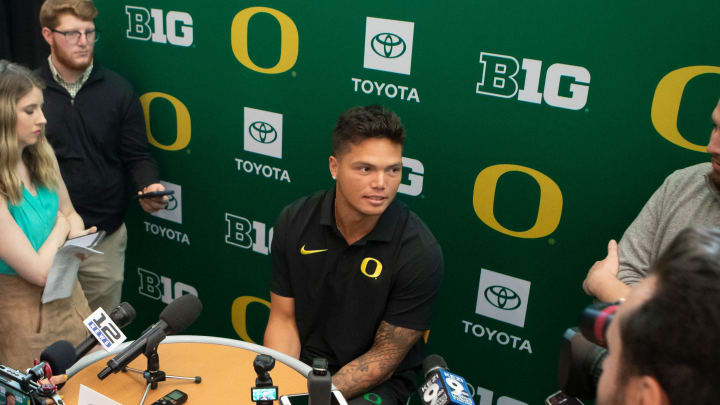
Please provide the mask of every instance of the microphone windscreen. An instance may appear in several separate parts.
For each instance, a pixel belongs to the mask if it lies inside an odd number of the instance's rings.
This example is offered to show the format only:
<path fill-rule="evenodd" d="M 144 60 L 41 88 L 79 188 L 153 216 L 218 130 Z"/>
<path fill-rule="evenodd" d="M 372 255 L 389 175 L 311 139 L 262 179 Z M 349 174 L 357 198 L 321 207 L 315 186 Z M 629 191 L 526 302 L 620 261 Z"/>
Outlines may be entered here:
<path fill-rule="evenodd" d="M 74 347 L 69 341 L 61 340 L 52 344 L 42 351 L 39 359 L 48 363 L 55 375 L 61 374 L 65 374 L 67 369 L 75 363 L 76 359 L 76 352 Z"/>
<path fill-rule="evenodd" d="M 448 369 L 447 365 L 443 357 L 439 355 L 434 354 L 426 357 L 423 362 L 422 368 L 424 377 L 425 375 L 426 377 L 428 373 L 434 369 L 440 368 L 444 369 Z"/>
<path fill-rule="evenodd" d="M 121 328 L 125 327 L 133 321 L 136 315 L 136 311 L 134 309 L 128 302 L 123 302 L 110 313 L 110 317 L 117 326 Z"/>
<path fill-rule="evenodd" d="M 202 310 L 202 305 L 199 299 L 195 295 L 187 294 L 173 300 L 161 313 L 159 317 L 162 320 L 168 325 L 167 332 L 168 335 L 178 334 L 184 330 L 196 320 Z"/>

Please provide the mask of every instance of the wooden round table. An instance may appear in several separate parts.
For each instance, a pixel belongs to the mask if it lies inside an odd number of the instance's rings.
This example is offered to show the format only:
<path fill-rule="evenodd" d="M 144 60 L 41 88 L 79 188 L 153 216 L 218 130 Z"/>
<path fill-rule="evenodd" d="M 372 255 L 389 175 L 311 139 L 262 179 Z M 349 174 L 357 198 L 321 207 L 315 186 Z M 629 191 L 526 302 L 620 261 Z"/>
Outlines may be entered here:
<path fill-rule="evenodd" d="M 276 359 L 275 367 L 270 373 L 274 385 L 278 386 L 279 395 L 284 395 L 307 392 L 307 381 L 305 377 L 311 368 L 298 360 L 262 346 L 236 340 L 203 336 L 169 336 L 159 346 L 160 369 L 168 375 L 193 377 L 202 376 L 202 382 L 197 384 L 190 380 L 169 379 L 158 383 L 157 389 L 151 390 L 144 402 L 149 405 L 176 388 L 188 394 L 187 405 L 232 403 L 237 404 L 250 404 L 250 388 L 254 386 L 256 376 L 252 362 L 258 354 L 267 354 Z M 124 405 L 138 405 L 147 384 L 142 374 L 122 371 L 100 380 L 96 375 L 105 367 L 108 360 L 115 354 L 99 351 L 88 355 L 68 370 L 69 380 L 60 392 L 67 404 L 76 405 L 81 384 L 86 386 Z M 147 369 L 147 360 L 143 354 L 130 363 L 129 367 L 143 370 Z"/>

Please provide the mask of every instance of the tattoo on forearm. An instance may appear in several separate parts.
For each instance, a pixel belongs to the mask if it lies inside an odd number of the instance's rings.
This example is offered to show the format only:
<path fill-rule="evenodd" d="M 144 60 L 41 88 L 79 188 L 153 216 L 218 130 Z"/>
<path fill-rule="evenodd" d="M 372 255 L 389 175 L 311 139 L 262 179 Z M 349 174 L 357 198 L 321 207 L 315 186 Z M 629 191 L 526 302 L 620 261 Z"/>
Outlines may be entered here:
<path fill-rule="evenodd" d="M 425 332 L 394 326 L 386 322 L 382 321 L 376 333 L 374 343 L 369 351 L 344 366 L 333 378 L 333 384 L 349 399 L 388 379 L 413 345 Z"/>

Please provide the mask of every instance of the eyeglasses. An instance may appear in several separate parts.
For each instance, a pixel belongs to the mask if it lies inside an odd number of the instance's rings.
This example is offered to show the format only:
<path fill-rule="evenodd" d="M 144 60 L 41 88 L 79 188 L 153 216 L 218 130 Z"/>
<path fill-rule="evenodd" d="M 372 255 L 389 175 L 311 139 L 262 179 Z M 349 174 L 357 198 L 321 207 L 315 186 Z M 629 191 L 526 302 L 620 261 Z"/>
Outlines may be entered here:
<path fill-rule="evenodd" d="M 51 29 L 51 31 L 63 35 L 66 39 L 72 43 L 77 43 L 80 39 L 83 34 L 84 34 L 88 42 L 97 42 L 99 38 L 100 34 L 100 30 L 94 29 L 96 30 L 90 30 L 83 32 L 74 30 L 72 31 L 62 31 Z"/>

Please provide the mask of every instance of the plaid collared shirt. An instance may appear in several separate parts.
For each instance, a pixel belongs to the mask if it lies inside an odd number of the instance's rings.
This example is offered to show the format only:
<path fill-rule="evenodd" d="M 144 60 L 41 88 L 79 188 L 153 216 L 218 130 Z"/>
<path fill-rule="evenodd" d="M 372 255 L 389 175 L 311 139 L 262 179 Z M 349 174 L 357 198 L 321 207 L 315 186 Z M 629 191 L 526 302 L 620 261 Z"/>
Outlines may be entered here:
<path fill-rule="evenodd" d="M 93 68 L 94 62 L 92 62 L 81 76 L 76 82 L 72 83 L 65 81 L 54 66 L 52 61 L 51 56 L 48 56 L 48 63 L 53 77 L 55 81 L 68 91 L 72 99 L 74 99 L 76 95 L 81 88 L 88 79 L 90 75 Z"/>

